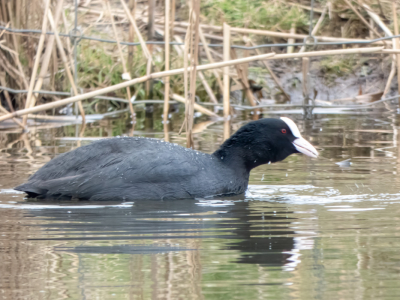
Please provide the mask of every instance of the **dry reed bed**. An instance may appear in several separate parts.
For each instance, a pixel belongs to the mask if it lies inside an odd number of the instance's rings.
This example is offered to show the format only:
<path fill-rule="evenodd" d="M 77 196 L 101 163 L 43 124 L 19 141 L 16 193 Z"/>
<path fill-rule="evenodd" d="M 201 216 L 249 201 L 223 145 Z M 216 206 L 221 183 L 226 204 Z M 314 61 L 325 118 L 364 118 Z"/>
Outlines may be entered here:
<path fill-rule="evenodd" d="M 309 57 L 332 55 L 371 53 L 383 53 L 392 58 L 392 67 L 382 98 L 386 96 L 396 72 L 400 75 L 400 50 L 399 39 L 375 41 L 373 47 L 312 51 L 304 46 L 296 53 L 295 47 L 287 46 L 287 54 L 263 53 L 258 49 L 242 52 L 243 58 L 237 58 L 239 53 L 230 44 L 240 42 L 247 46 L 256 46 L 256 40 L 268 38 L 274 42 L 289 41 L 301 41 L 309 37 L 308 33 L 297 32 L 294 24 L 289 31 L 231 27 L 226 23 L 221 26 L 203 24 L 201 1 L 193 0 L 177 5 L 174 0 L 164 0 L 155 5 L 155 0 L 137 2 L 133 0 L 93 0 L 81 1 L 77 12 L 73 0 L 58 1 L 20 0 L 12 1 L 0 0 L 0 25 L 9 28 L 41 28 L 41 35 L 11 33 L 0 29 L 0 64 L 4 67 L 0 72 L 0 85 L 28 91 L 27 94 L 11 95 L 6 91 L 2 93 L 9 110 L 0 105 L 0 121 L 13 118 L 17 125 L 25 129 L 28 114 L 40 112 L 106 94 L 113 95 L 123 88 L 132 117 L 136 115 L 131 102 L 144 90 L 146 98 L 151 95 L 151 80 L 164 77 L 164 125 L 167 121 L 170 97 L 185 104 L 185 121 L 182 128 L 186 128 L 188 145 L 192 146 L 193 111 L 198 110 L 207 115 L 217 117 L 216 113 L 194 102 L 199 83 L 212 102 L 218 103 L 215 93 L 223 94 L 223 116 L 228 119 L 232 111 L 230 104 L 231 80 L 242 88 L 251 106 L 258 107 L 248 81 L 248 62 L 260 60 L 268 70 L 277 86 L 288 100 L 288 95 L 280 84 L 279 79 L 268 65 L 268 60 L 302 58 L 304 79 L 308 72 Z M 348 0 L 340 1 L 330 1 L 313 9 L 315 16 L 311 34 L 317 37 L 318 42 L 366 42 L 366 38 L 320 35 L 329 27 L 334 17 L 346 15 L 355 16 L 369 34 L 370 40 L 399 33 L 396 1 L 381 1 L 381 6 L 373 9 L 364 3 L 355 4 Z M 117 51 L 112 51 L 114 46 L 105 47 L 104 53 L 110 56 L 113 65 L 109 73 L 120 67 L 123 79 L 99 82 L 82 95 L 78 84 L 85 79 L 85 73 L 77 83 L 74 65 L 83 61 L 74 61 L 73 54 L 77 49 L 72 40 L 59 36 L 59 32 L 67 33 L 74 29 L 75 12 L 80 16 L 78 20 L 83 35 L 90 34 L 93 27 L 107 28 L 109 36 L 116 41 Z M 73 96 L 65 99 L 43 99 L 41 95 L 32 91 L 41 90 L 44 85 L 52 91 L 71 86 Z M 170 87 L 171 80 L 182 74 L 179 84 L 183 86 L 183 97 L 176 92 L 176 85 Z M 154 40 L 156 34 L 164 39 L 166 45 L 146 45 L 146 40 Z M 289 2 L 285 4 L 308 13 L 311 8 L 307 5 Z M 224 42 L 222 49 L 211 48 L 206 45 L 212 41 Z M 132 42 L 139 41 L 139 46 L 125 46 L 121 44 L 122 40 Z M 304 82 L 305 105 L 309 105 L 307 86 Z M 169 46 L 168 41 L 184 41 L 184 45 Z M 381 7 L 391 10 L 391 22 Z M 68 77 L 68 83 L 59 84 L 56 79 Z M 182 20 L 182 15 L 188 17 L 188 22 L 175 21 L 178 16 Z M 199 56 L 210 64 L 198 65 Z M 83 121 L 85 117 L 84 106 L 79 106 Z M 45 35 L 46 31 L 52 31 L 55 35 Z M 213 81 L 217 84 L 213 89 L 211 85 Z M 204 74 L 203 70 L 214 70 Z M 400 76 L 397 77 L 400 90 Z M 222 58 L 223 62 L 214 63 Z M 22 123 L 18 118 L 23 115 Z M 181 10 L 186 12 L 179 15 Z"/>

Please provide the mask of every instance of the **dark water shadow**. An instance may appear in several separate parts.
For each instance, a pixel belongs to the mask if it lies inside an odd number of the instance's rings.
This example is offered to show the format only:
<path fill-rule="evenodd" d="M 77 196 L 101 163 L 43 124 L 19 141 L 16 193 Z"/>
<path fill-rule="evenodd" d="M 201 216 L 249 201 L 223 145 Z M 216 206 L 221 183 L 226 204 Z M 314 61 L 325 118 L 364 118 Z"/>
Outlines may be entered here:
<path fill-rule="evenodd" d="M 133 254 L 140 255 L 165 253 L 170 252 L 185 251 L 196 250 L 182 247 L 167 247 L 164 245 L 157 245 L 152 244 L 148 245 L 140 245 L 136 244 L 134 245 L 124 245 L 102 246 L 88 246 L 66 247 L 53 247 L 57 251 L 63 251 L 75 253 L 98 254 Z"/>
<path fill-rule="evenodd" d="M 198 250 L 160 244 L 156 241 L 167 239 L 207 239 L 212 238 L 225 240 L 220 245 L 220 250 L 240 251 L 240 255 L 236 263 L 259 264 L 265 266 L 280 266 L 286 264 L 292 255 L 287 252 L 295 248 L 295 242 L 292 236 L 295 232 L 288 227 L 298 218 L 292 217 L 293 213 L 282 206 L 283 211 L 272 213 L 272 209 L 267 202 L 250 201 L 202 200 L 175 200 L 171 201 L 137 201 L 130 207 L 119 207 L 117 203 L 94 203 L 90 202 L 84 203 L 80 209 L 75 205 L 49 209 L 30 210 L 29 214 L 33 217 L 46 219 L 49 223 L 39 225 L 46 233 L 48 238 L 36 238 L 32 240 L 79 241 L 100 241 L 116 243 L 124 240 L 124 245 L 108 245 L 100 246 L 82 245 L 74 247 L 59 247 L 54 250 L 78 253 L 127 254 L 150 254 L 175 251 Z M 126 244 L 126 240 L 131 240 L 133 244 Z M 261 204 L 254 209 L 253 204 Z M 156 242 L 148 245 L 149 241 Z M 281 235 L 290 235 L 287 238 Z M 276 204 L 273 209 L 277 209 Z"/>

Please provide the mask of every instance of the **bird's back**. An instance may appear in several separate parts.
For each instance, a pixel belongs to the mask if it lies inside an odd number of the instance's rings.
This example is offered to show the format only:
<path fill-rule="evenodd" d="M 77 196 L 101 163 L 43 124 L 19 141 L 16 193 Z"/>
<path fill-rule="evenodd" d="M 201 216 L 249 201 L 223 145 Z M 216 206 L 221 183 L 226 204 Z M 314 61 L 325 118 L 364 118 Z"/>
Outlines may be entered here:
<path fill-rule="evenodd" d="M 113 138 L 97 141 L 63 154 L 50 161 L 37 172 L 29 178 L 28 182 L 15 188 L 24 191 L 33 196 L 39 195 L 47 197 L 72 197 L 95 200 L 118 200 L 190 198 L 221 194 L 234 188 L 239 193 L 243 192 L 247 186 L 247 179 L 243 182 L 242 176 L 235 176 L 233 171 L 222 164 L 214 156 L 155 139 L 139 138 Z"/>

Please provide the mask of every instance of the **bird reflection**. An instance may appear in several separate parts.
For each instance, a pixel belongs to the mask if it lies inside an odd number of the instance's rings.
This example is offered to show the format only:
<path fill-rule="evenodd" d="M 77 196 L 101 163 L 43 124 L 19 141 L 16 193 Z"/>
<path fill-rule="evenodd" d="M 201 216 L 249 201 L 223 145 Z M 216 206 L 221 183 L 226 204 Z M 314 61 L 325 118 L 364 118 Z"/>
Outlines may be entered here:
<path fill-rule="evenodd" d="M 240 254 L 236 260 L 237 263 L 257 264 L 264 266 L 290 266 L 293 262 L 299 242 L 295 240 L 296 232 L 291 228 L 291 224 L 298 219 L 293 217 L 293 211 L 289 211 L 283 206 L 280 211 L 275 211 L 276 206 L 272 207 L 266 202 L 253 201 L 207 200 L 200 201 L 192 200 L 182 200 L 178 201 L 136 201 L 131 208 L 125 206 L 121 208 L 111 206 L 106 210 L 97 208 L 112 203 L 102 203 L 83 202 L 85 209 L 76 208 L 75 203 L 72 208 L 59 206 L 61 211 L 68 209 L 71 213 L 67 214 L 60 213 L 57 209 L 32 210 L 31 214 L 54 221 L 42 225 L 58 230 L 63 231 L 68 235 L 68 231 L 92 233 L 90 238 L 78 234 L 74 240 L 143 240 L 152 240 L 156 243 L 166 238 L 171 239 L 187 239 L 222 238 L 226 241 L 223 245 L 221 250 L 239 251 Z M 134 245 L 116 248 L 110 245 L 106 246 L 64 249 L 64 251 L 98 253 L 117 253 L 135 254 Z M 152 245 L 148 245 L 150 254 L 158 251 Z M 146 249 L 141 244 L 139 253 L 145 253 Z M 94 209 L 89 209 L 92 204 Z"/>
<path fill-rule="evenodd" d="M 296 234 L 290 227 L 291 223 L 297 219 L 292 217 L 293 213 L 285 208 L 281 211 L 274 211 L 272 207 L 268 206 L 268 203 L 247 201 L 245 202 L 237 202 L 224 216 L 228 218 L 234 218 L 236 226 L 232 231 L 238 241 L 229 242 L 225 248 L 228 250 L 236 250 L 242 252 L 235 262 L 239 263 L 258 264 L 265 266 L 280 266 L 285 265 L 292 256 L 290 251 L 295 248 L 295 242 L 292 236 Z"/>

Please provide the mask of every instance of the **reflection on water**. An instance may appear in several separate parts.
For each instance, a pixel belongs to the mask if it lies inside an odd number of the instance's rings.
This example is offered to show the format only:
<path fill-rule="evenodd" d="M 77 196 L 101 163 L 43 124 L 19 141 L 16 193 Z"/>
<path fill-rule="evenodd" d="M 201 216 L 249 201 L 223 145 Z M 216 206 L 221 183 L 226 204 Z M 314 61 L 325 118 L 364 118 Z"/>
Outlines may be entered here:
<path fill-rule="evenodd" d="M 398 227 L 400 208 L 399 182 L 397 174 L 400 165 L 398 124 L 400 119 L 391 111 L 370 111 L 362 114 L 318 114 L 311 120 L 302 120 L 300 115 L 291 115 L 310 141 L 320 149 L 321 158 L 312 160 L 304 156 L 294 155 L 280 163 L 262 166 L 252 172 L 249 189 L 245 197 L 175 201 L 140 201 L 123 203 L 63 202 L 37 202 L 24 200 L 24 194 L 13 191 L 12 187 L 20 183 L 53 157 L 99 138 L 130 134 L 130 118 L 124 115 L 87 124 L 83 137 L 79 137 L 80 125 L 63 126 L 53 123 L 44 128 L 32 129 L 30 134 L 0 131 L 0 299 L 272 299 L 381 299 L 397 297 L 400 265 Z M 224 126 L 223 122 L 212 122 L 201 117 L 196 120 L 195 148 L 212 153 L 223 142 Z M 160 110 L 139 112 L 134 135 L 163 138 L 164 134 Z M 177 135 L 182 121 L 179 114 L 173 114 L 168 127 L 170 141 L 184 145 L 186 137 Z M 229 125 L 233 132 L 252 116 L 245 113 Z M 349 159 L 351 163 L 335 164 Z"/>

